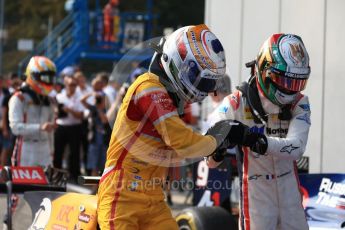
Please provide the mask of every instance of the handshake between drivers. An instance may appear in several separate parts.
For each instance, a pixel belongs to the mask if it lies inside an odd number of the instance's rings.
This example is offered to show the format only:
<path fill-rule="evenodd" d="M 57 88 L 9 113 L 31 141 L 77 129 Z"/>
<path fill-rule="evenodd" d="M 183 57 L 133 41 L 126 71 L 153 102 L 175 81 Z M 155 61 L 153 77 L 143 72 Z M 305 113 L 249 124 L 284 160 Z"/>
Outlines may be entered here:
<path fill-rule="evenodd" d="M 218 122 L 208 129 L 206 135 L 211 135 L 216 139 L 217 143 L 217 147 L 215 151 L 212 156 L 213 160 L 217 162 L 221 162 L 226 154 L 226 150 L 229 148 L 235 147 L 236 145 L 249 147 L 253 151 L 261 155 L 265 155 L 267 148 L 267 137 L 263 134 L 251 132 L 248 126 L 238 121 L 234 120 L 223 120 Z"/>

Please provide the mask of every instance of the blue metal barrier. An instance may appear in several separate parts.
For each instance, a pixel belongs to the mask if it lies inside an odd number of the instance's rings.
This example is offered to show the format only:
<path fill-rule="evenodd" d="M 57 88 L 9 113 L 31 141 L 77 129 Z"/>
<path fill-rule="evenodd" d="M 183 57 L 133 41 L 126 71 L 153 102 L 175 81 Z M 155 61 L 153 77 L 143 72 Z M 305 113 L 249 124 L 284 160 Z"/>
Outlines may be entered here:
<path fill-rule="evenodd" d="M 103 15 L 102 11 L 98 8 L 94 11 L 89 11 L 86 0 L 75 0 L 73 11 L 69 14 L 53 29 L 51 33 L 40 42 L 31 53 L 22 60 L 19 64 L 19 74 L 21 74 L 31 57 L 35 55 L 41 55 L 46 56 L 55 62 L 58 71 L 61 71 L 65 66 L 75 64 L 81 59 L 86 58 L 117 61 L 121 59 L 123 55 L 128 49 L 124 48 L 125 31 L 127 23 L 132 22 L 144 23 L 144 32 L 143 41 L 152 37 L 152 20 L 157 16 L 152 14 L 152 0 L 147 0 L 147 13 L 124 12 L 119 14 L 120 26 L 118 40 L 114 42 L 105 42 L 102 38 L 102 32 Z M 153 53 L 149 51 L 147 52 L 142 52 L 142 55 L 126 58 L 140 61 L 148 58 Z"/>

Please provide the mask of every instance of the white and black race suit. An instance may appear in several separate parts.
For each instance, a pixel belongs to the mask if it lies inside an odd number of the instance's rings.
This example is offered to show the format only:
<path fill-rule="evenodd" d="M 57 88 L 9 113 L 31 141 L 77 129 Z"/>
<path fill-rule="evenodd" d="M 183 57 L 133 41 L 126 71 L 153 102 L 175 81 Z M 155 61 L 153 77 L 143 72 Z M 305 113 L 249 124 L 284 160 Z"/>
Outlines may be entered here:
<path fill-rule="evenodd" d="M 241 229 L 260 230 L 301 230 L 308 229 L 304 211 L 302 205 L 302 199 L 300 191 L 296 165 L 296 160 L 300 158 L 305 151 L 310 125 L 310 107 L 307 95 L 298 94 L 298 99 L 290 108 L 291 119 L 285 120 L 279 119 L 280 108 L 272 103 L 259 92 L 259 97 L 262 107 L 266 113 L 267 118 L 265 123 L 255 123 L 248 101 L 243 95 L 241 91 L 237 90 L 232 94 L 226 97 L 218 108 L 217 120 L 232 119 L 237 120 L 249 126 L 252 132 L 258 132 L 267 135 L 268 148 L 265 155 L 259 155 L 248 148 L 244 146 L 238 155 L 239 171 L 241 178 L 241 182 L 240 219 L 239 224 Z"/>

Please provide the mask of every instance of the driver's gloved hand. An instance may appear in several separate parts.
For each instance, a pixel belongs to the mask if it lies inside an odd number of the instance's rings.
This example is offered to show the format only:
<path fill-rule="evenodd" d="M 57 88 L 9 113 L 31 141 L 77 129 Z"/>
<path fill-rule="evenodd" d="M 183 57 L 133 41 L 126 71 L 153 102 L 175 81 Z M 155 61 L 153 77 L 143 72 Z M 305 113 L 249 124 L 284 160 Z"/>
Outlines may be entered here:
<path fill-rule="evenodd" d="M 226 150 L 235 146 L 236 145 L 241 145 L 244 143 L 246 135 L 249 131 L 249 127 L 245 125 L 238 121 L 228 119 L 230 120 L 223 120 L 218 122 L 210 128 L 207 131 L 206 135 L 211 135 L 216 139 L 217 143 L 217 148 L 213 153 L 212 157 L 214 161 L 219 162 L 223 160 L 226 154 Z"/>
<path fill-rule="evenodd" d="M 257 133 L 249 132 L 245 135 L 245 139 L 243 145 L 244 146 L 250 147 L 251 150 L 261 155 L 265 155 L 267 150 L 268 145 L 267 141 L 267 137 L 263 134 Z"/>

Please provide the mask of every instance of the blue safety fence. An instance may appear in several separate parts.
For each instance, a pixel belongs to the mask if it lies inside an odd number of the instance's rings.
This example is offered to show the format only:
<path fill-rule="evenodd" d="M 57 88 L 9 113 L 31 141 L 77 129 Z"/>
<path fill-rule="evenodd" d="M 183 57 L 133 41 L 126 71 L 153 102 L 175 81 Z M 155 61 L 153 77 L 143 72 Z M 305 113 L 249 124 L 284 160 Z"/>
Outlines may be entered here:
<path fill-rule="evenodd" d="M 134 12 L 118 12 L 113 15 L 114 27 L 113 25 L 114 37 L 114 41 L 105 41 L 104 36 L 103 12 L 99 9 L 92 11 L 88 10 L 87 1 L 77 0 L 73 10 L 35 47 L 33 51 L 22 60 L 19 64 L 19 73 L 21 74 L 31 57 L 35 55 L 41 55 L 46 56 L 55 62 L 59 72 L 66 66 L 77 64 L 80 60 L 85 58 L 90 59 L 118 61 L 122 58 L 125 53 L 139 43 L 144 41 L 152 37 L 152 20 L 158 16 L 151 13 L 152 4 L 152 0 L 147 0 L 147 12 L 142 13 Z M 126 55 L 126 59 L 141 60 L 145 60 L 153 53 L 149 51 L 146 52 L 147 47 L 143 47 L 143 52 L 139 52 L 141 55 Z"/>

